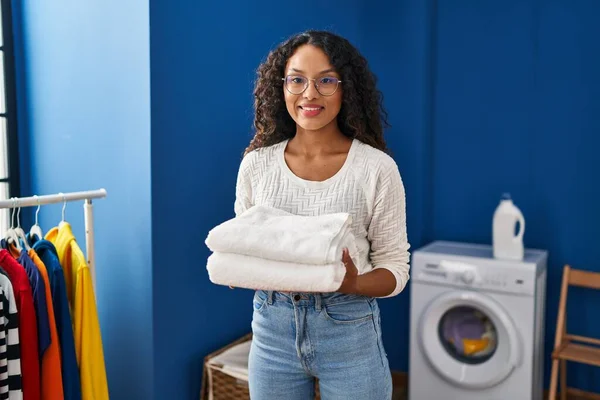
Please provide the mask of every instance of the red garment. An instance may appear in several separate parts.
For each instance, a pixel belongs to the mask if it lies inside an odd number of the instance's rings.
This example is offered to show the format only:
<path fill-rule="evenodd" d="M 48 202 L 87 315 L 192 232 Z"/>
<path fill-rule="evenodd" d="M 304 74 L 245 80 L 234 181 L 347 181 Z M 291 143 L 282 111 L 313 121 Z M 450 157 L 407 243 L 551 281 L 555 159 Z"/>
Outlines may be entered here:
<path fill-rule="evenodd" d="M 19 317 L 19 335 L 21 354 L 21 367 L 23 394 L 23 400 L 40 400 L 41 395 L 40 382 L 40 368 L 38 346 L 38 337 L 36 317 L 31 286 L 26 272 L 23 266 L 21 266 L 7 250 L 3 249 L 0 252 L 0 265 L 6 272 L 13 286 L 15 300 Z"/>

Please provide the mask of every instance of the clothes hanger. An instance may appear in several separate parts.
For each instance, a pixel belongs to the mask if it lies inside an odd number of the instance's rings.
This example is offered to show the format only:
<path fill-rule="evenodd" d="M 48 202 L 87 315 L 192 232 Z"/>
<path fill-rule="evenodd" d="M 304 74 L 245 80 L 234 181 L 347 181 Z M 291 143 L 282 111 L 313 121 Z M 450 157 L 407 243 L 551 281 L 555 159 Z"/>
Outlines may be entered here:
<path fill-rule="evenodd" d="M 15 232 L 14 224 L 15 210 L 16 206 L 16 202 L 15 198 L 11 198 L 13 205 L 11 212 L 11 224 L 8 230 L 6 231 L 5 236 L 6 241 L 7 245 L 13 243 L 19 251 L 19 253 L 22 249 L 21 246 L 19 242 L 19 238 L 16 231 Z"/>
<path fill-rule="evenodd" d="M 36 236 L 37 236 L 39 240 L 43 239 L 43 233 L 38 221 L 38 216 L 41 206 L 39 199 L 37 200 L 38 206 L 35 215 L 35 223 L 31 228 L 29 234 L 29 235 L 32 239 Z M 39 197 L 36 195 L 33 196 L 37 199 Z"/>
<path fill-rule="evenodd" d="M 21 208 L 20 206 L 18 207 L 17 216 L 17 227 L 14 229 L 17 235 L 22 241 L 26 251 L 32 250 L 28 243 L 25 233 L 20 224 L 20 214 Z M 18 200 L 14 200 L 17 202 L 17 207 L 19 204 Z M 19 251 L 21 250 L 20 248 Z"/>
<path fill-rule="evenodd" d="M 66 198 L 66 197 L 63 193 L 59 193 L 63 198 L 62 217 L 58 227 L 60 228 L 64 226 L 66 224 L 65 215 L 65 211 L 67 203 Z"/>

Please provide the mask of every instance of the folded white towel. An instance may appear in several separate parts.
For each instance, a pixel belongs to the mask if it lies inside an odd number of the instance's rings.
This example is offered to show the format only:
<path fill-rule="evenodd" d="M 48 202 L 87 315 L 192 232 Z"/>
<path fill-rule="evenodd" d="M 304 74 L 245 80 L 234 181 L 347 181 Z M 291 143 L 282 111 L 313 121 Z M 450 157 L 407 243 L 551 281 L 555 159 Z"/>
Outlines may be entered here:
<path fill-rule="evenodd" d="M 211 282 L 221 285 L 232 286 L 240 288 L 298 292 L 335 292 L 341 285 L 346 272 L 345 267 L 341 261 L 330 264 L 320 265 L 301 264 L 288 262 L 276 261 L 238 254 L 215 252 L 208 257 L 207 268 Z"/>
<path fill-rule="evenodd" d="M 353 260 L 358 260 L 355 239 L 349 228 L 353 218 L 347 213 L 339 213 L 316 216 L 300 216 L 267 206 L 253 206 L 238 216 L 222 223 L 211 230 L 208 234 L 205 243 L 212 252 L 232 253 L 245 255 L 272 260 L 305 264 L 330 264 L 341 261 L 343 248 L 347 247 Z"/>

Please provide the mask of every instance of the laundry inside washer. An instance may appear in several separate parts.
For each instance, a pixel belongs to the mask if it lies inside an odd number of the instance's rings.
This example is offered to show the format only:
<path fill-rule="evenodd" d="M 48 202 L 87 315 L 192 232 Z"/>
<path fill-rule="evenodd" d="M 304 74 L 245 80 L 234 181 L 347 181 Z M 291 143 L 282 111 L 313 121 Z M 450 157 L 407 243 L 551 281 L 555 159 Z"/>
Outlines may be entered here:
<path fill-rule="evenodd" d="M 439 329 L 440 339 L 446 350 L 454 357 L 460 361 L 471 364 L 476 364 L 483 363 L 492 356 L 497 346 L 497 333 L 492 321 L 482 312 L 474 307 L 464 306 L 449 309 L 440 320 Z"/>

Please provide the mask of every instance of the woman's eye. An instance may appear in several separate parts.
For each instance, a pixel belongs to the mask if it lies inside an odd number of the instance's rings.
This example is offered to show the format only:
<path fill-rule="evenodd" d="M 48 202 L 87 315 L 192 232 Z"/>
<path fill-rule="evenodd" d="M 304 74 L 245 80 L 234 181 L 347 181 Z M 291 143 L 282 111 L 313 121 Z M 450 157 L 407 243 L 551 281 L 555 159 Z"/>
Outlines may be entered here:
<path fill-rule="evenodd" d="M 321 80 L 320 80 L 322 84 L 332 84 L 336 82 L 336 78 L 328 77 L 323 77 L 325 78 L 321 78 Z"/>

